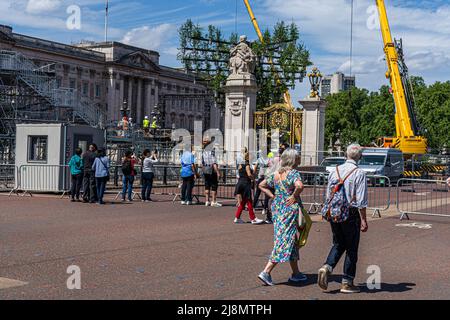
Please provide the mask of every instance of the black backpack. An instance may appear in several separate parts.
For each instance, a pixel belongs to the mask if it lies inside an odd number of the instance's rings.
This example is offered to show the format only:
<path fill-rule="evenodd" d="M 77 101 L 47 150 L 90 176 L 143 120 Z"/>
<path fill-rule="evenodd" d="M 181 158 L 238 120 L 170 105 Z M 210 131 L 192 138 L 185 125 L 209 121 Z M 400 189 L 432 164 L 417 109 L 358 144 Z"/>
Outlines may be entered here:
<path fill-rule="evenodd" d="M 132 174 L 132 168 L 131 161 L 129 160 L 124 160 L 122 164 L 122 171 L 123 175 L 127 176 Z"/>

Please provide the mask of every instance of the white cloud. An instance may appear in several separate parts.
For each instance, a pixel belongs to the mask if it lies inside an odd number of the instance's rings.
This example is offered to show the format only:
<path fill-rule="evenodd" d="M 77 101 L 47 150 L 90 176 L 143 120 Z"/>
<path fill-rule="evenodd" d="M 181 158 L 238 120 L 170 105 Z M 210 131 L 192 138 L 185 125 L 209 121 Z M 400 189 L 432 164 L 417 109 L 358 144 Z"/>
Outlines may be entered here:
<path fill-rule="evenodd" d="M 442 52 L 423 51 L 419 51 L 413 53 L 408 56 L 408 67 L 414 70 L 423 71 L 434 70 L 443 67 L 450 66 L 450 55 L 447 55 Z"/>
<path fill-rule="evenodd" d="M 125 34 L 125 35 L 121 41 L 126 44 L 128 44 L 151 50 L 157 50 L 161 49 L 163 44 L 169 42 L 176 32 L 177 28 L 171 24 L 161 24 L 161 25 L 154 27 L 145 26 L 133 29 Z"/>
<path fill-rule="evenodd" d="M 372 57 L 367 57 L 365 58 L 360 58 L 356 60 L 357 61 L 351 63 L 350 60 L 345 61 L 337 70 L 346 74 L 350 74 L 350 65 L 352 70 L 352 74 L 362 75 L 367 74 L 372 74 L 380 71 L 380 60 L 378 59 L 372 60 Z"/>
<path fill-rule="evenodd" d="M 56 10 L 60 7 L 62 1 L 58 0 L 29 0 L 27 5 L 26 8 L 26 12 L 33 14 L 38 14 L 52 12 Z"/>
<path fill-rule="evenodd" d="M 312 60 L 325 74 L 340 71 L 349 72 L 350 29 L 350 1 L 346 0 L 265 0 L 262 6 L 255 11 L 262 25 L 274 25 L 278 20 L 293 21 L 299 25 L 302 39 L 310 50 Z M 450 72 L 450 43 L 449 39 L 450 29 L 450 6 L 443 4 L 432 7 L 427 6 L 417 7 L 408 7 L 387 3 L 387 10 L 394 38 L 403 38 L 405 58 L 411 74 L 421 76 L 429 83 L 448 80 Z M 377 90 L 381 85 L 389 83 L 384 76 L 386 69 L 386 62 L 380 58 L 383 54 L 383 45 L 380 30 L 375 28 L 368 28 L 368 19 L 373 18 L 373 11 L 367 9 L 374 6 L 374 0 L 359 0 L 355 2 L 354 27 L 354 54 L 352 70 L 357 78 L 357 84 L 372 90 Z M 308 92 L 307 84 L 303 84 L 301 92 Z"/>

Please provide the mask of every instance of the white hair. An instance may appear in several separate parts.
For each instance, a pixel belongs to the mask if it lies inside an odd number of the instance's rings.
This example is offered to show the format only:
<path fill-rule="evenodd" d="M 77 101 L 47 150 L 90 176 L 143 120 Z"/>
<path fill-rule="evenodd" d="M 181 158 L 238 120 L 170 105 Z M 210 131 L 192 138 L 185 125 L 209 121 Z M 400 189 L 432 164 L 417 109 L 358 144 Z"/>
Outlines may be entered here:
<path fill-rule="evenodd" d="M 281 167 L 279 170 L 280 173 L 283 173 L 292 169 L 296 166 L 299 156 L 298 152 L 294 149 L 289 148 L 284 151 L 281 157 Z"/>
<path fill-rule="evenodd" d="M 352 160 L 357 161 L 361 159 L 362 155 L 363 148 L 358 144 L 352 144 L 347 147 L 347 150 L 346 154 L 347 158 Z"/>

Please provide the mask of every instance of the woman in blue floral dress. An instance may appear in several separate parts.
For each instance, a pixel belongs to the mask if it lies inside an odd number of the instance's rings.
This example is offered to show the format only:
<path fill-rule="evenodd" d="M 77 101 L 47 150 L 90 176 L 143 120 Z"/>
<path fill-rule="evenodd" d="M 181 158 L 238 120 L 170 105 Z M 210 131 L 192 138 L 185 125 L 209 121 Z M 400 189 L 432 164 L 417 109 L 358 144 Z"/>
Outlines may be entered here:
<path fill-rule="evenodd" d="M 296 169 L 300 163 L 300 156 L 294 149 L 288 149 L 283 154 L 281 158 L 281 168 L 267 178 L 261 183 L 260 188 L 266 194 L 273 199 L 272 208 L 274 227 L 274 247 L 269 261 L 264 271 L 257 277 L 267 285 L 274 285 L 270 274 L 277 264 L 282 263 L 289 262 L 293 273 L 289 280 L 293 282 L 306 281 L 306 276 L 300 272 L 298 267 L 299 253 L 297 242 L 299 212 L 301 204 L 300 195 L 304 188 L 300 174 Z M 275 195 L 270 190 L 270 188 L 275 189 Z"/>

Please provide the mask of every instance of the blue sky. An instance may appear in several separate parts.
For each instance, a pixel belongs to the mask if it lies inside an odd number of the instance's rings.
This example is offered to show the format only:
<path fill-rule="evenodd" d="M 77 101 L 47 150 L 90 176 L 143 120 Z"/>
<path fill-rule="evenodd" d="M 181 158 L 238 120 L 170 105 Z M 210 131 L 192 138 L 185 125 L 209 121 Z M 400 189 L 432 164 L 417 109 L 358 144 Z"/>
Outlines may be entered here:
<path fill-rule="evenodd" d="M 170 66 L 179 66 L 176 56 L 178 44 L 177 29 L 188 17 L 203 26 L 211 24 L 221 27 L 225 33 L 236 32 L 247 35 L 251 40 L 256 37 L 242 0 L 168 0 L 164 1 L 158 0 L 110 0 L 109 39 L 120 41 L 159 51 L 161 55 L 161 63 Z M 257 17 L 262 28 L 271 28 L 278 20 L 293 21 L 299 25 L 303 41 L 311 53 L 311 60 L 326 74 L 338 71 L 349 73 L 350 14 L 350 0 L 253 0 L 252 3 Z M 412 74 L 423 76 L 428 83 L 450 80 L 450 0 L 444 0 L 386 0 L 392 30 L 395 37 L 403 37 L 407 60 Z M 0 0 L 0 24 L 12 25 L 16 32 L 70 44 L 86 40 L 103 41 L 105 0 Z M 352 69 L 357 78 L 357 85 L 374 91 L 387 82 L 384 75 L 386 67 L 383 58 L 382 42 L 376 19 L 373 0 L 355 0 L 355 14 L 354 57 Z M 81 11 L 81 30 L 69 30 L 65 24 L 70 14 L 66 12 L 70 5 L 77 5 Z M 292 94 L 296 101 L 308 93 L 308 84 L 300 84 Z"/>

